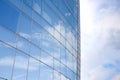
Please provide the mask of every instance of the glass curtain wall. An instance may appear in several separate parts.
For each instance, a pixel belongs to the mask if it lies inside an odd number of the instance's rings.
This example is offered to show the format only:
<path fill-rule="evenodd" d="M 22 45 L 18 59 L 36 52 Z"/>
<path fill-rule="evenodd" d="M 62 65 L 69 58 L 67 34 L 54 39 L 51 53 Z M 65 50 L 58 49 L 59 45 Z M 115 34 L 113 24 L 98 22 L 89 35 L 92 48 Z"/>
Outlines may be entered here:
<path fill-rule="evenodd" d="M 80 35 L 79 24 L 79 1 L 77 0 L 0 0 L 0 80 L 79 80 L 80 78 L 80 59 L 79 61 L 80 56 L 80 52 L 79 39 Z"/>

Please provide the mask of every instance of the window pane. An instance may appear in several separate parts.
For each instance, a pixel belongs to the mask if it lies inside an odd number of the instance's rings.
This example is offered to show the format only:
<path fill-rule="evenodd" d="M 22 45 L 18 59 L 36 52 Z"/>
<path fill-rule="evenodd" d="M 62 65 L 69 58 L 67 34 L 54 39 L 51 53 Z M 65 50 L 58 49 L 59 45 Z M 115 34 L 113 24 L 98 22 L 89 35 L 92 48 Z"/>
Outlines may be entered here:
<path fill-rule="evenodd" d="M 36 45 L 40 47 L 41 46 L 40 41 L 41 43 L 41 30 L 42 30 L 40 26 L 38 25 L 40 24 L 38 24 L 34 22 L 33 21 L 32 27 L 32 31 L 31 29 L 32 33 L 32 40 L 31 41 L 36 44 Z"/>
<path fill-rule="evenodd" d="M 66 65 L 67 64 L 66 61 L 66 52 L 65 48 L 61 46 L 61 62 Z"/>
<path fill-rule="evenodd" d="M 44 52 L 41 52 L 41 61 L 50 66 L 53 67 L 53 57 L 52 57 L 48 54 Z"/>
<path fill-rule="evenodd" d="M 15 58 L 14 70 L 13 74 L 13 78 L 11 79 L 16 80 L 26 80 L 27 71 L 28 61 L 28 57 L 24 54 L 18 51 L 17 52 Z"/>
<path fill-rule="evenodd" d="M 41 64 L 40 67 L 40 80 L 53 80 L 53 73 L 52 69 L 47 66 L 43 64 Z"/>
<path fill-rule="evenodd" d="M 67 80 L 67 78 L 63 75 L 61 74 L 60 78 L 61 76 L 61 80 Z"/>
<path fill-rule="evenodd" d="M 16 34 L 7 29 L 3 28 L 5 27 L 0 26 L 0 40 L 1 40 L 10 45 L 14 47 L 16 47 Z"/>
<path fill-rule="evenodd" d="M 18 8 L 21 9 L 23 4 L 22 0 L 9 0 L 10 2 Z M 4 0 L 4 1 L 5 1 L 6 0 Z"/>
<path fill-rule="evenodd" d="M 38 59 L 40 59 L 40 55 L 41 51 L 40 48 L 37 47 L 31 44 L 30 49 L 30 55 Z"/>
<path fill-rule="evenodd" d="M 49 46 L 54 45 L 52 43 L 53 39 L 51 35 L 45 30 L 44 29 L 41 33 L 41 39 L 42 37 L 41 42 L 41 48 L 45 51 L 51 55 L 53 55 L 53 48 Z"/>
<path fill-rule="evenodd" d="M 65 75 L 66 77 L 67 75 L 67 67 L 65 65 L 61 64 L 61 73 Z"/>
<path fill-rule="evenodd" d="M 17 25 L 19 16 L 19 12 L 11 5 L 7 3 L 8 2 L 4 0 L 0 0 L 0 24 L 1 24 L 14 31 L 18 30 L 17 29 Z M 13 13 L 14 13 L 14 14 L 13 15 Z"/>
<path fill-rule="evenodd" d="M 73 71 L 72 71 L 69 69 L 67 69 L 67 76 L 70 80 L 74 80 L 75 78 L 74 79 L 74 75 Z"/>
<path fill-rule="evenodd" d="M 32 6 L 33 5 L 33 1 L 35 0 L 24 0 L 24 1 L 27 5 Z"/>
<path fill-rule="evenodd" d="M 57 15 L 55 13 L 50 7 L 49 5 L 48 7 L 48 3 L 47 5 L 43 0 L 43 4 L 42 9 L 43 9 L 42 14 L 43 18 L 47 20 L 50 24 L 54 25 L 54 24 L 58 23 L 59 19 Z"/>
<path fill-rule="evenodd" d="M 40 4 L 42 4 L 42 0 L 37 0 L 35 1 L 34 1 L 33 5 L 33 9 L 39 14 L 41 14 L 41 9 L 42 5 Z"/>
<path fill-rule="evenodd" d="M 30 58 L 29 61 L 29 65 L 28 76 L 28 80 L 39 80 L 39 62 L 36 60 L 32 58 Z"/>
<path fill-rule="evenodd" d="M 56 71 L 54 69 L 54 80 L 60 80 L 60 74 Z M 62 80 L 62 79 L 61 78 L 61 80 Z"/>
<path fill-rule="evenodd" d="M 22 6 L 22 11 L 30 17 L 32 17 L 32 9 L 30 7 L 23 3 Z"/>
<path fill-rule="evenodd" d="M 54 40 L 55 41 L 57 42 L 53 44 L 52 43 L 54 50 L 54 57 L 59 60 L 60 60 L 60 43 L 58 41 Z"/>
<path fill-rule="evenodd" d="M 31 37 L 31 19 L 26 16 L 23 14 L 20 16 L 19 23 L 19 35 L 20 35 L 25 38 L 28 39 L 32 38 Z"/>
<path fill-rule="evenodd" d="M 10 80 L 11 80 L 12 71 L 14 59 L 15 54 L 14 56 L 15 50 L 13 49 L 9 46 L 1 42 L 0 43 L 0 77 Z"/>
<path fill-rule="evenodd" d="M 54 69 L 59 72 L 60 72 L 60 62 L 54 59 Z"/>
<path fill-rule="evenodd" d="M 25 39 L 19 36 L 18 35 L 17 41 L 18 39 L 17 44 L 17 48 L 27 53 L 29 53 L 30 45 L 30 43 Z"/>

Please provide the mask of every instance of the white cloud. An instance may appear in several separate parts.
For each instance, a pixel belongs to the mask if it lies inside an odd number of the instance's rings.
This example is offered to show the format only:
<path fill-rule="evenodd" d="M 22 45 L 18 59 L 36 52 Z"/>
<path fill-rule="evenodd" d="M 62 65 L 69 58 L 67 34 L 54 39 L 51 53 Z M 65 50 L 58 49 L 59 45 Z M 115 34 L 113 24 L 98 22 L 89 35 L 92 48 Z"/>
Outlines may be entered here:
<path fill-rule="evenodd" d="M 116 71 L 112 70 L 110 74 L 109 70 L 102 68 L 103 67 L 96 69 L 96 68 L 103 65 L 103 64 L 110 63 L 114 62 L 116 60 L 120 60 L 119 53 L 120 51 L 118 47 L 119 43 L 119 38 L 120 38 L 118 34 L 120 30 L 120 25 L 119 21 L 120 17 L 120 9 L 117 5 L 117 4 L 119 1 L 117 3 L 117 0 L 81 0 L 81 55 L 82 53 L 81 57 L 82 61 L 81 63 L 82 67 L 82 78 L 80 79 L 84 80 L 104 80 L 109 76 Z M 94 71 L 95 69 L 95 73 L 92 73 L 91 75 L 91 71 Z M 95 74 L 99 74 L 100 75 L 96 77 L 95 76 Z M 95 78 L 95 79 L 93 79 L 93 75 Z M 102 79 L 99 77 L 103 77 Z M 107 76 L 104 76 L 105 74 Z M 104 75 L 103 74 L 104 72 Z"/>
<path fill-rule="evenodd" d="M 20 69 L 27 69 L 28 59 L 24 57 L 20 56 L 16 56 L 15 67 L 15 68 Z M 13 66 L 14 57 L 12 57 L 6 56 L 8 57 L 4 57 L 0 59 L 0 66 Z M 30 60 L 31 66 L 29 66 L 29 69 L 32 70 L 36 70 L 38 67 L 38 65 L 34 65 L 35 63 L 35 62 L 31 60 L 31 62 Z"/>
<path fill-rule="evenodd" d="M 65 13 L 65 16 L 71 16 L 71 13 Z"/>
<path fill-rule="evenodd" d="M 25 33 L 19 32 L 19 35 L 26 38 L 26 39 L 30 39 L 30 35 Z"/>

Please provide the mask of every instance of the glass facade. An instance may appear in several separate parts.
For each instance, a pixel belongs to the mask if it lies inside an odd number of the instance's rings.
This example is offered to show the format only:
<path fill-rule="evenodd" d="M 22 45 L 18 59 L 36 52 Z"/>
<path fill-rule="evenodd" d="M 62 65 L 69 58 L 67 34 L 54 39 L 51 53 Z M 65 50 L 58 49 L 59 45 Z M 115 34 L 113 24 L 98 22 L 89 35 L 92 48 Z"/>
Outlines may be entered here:
<path fill-rule="evenodd" d="M 79 17 L 79 1 L 77 0 L 0 0 L 0 80 L 80 80 L 80 36 Z"/>

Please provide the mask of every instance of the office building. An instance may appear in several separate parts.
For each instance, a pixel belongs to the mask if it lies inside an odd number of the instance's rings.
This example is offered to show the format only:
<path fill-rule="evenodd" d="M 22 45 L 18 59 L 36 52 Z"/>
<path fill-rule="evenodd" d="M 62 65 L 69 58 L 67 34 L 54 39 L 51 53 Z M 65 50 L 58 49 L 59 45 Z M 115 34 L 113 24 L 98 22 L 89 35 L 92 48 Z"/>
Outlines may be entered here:
<path fill-rule="evenodd" d="M 79 18 L 79 1 L 77 0 L 0 0 L 0 80 L 80 80 L 80 37 Z"/>

